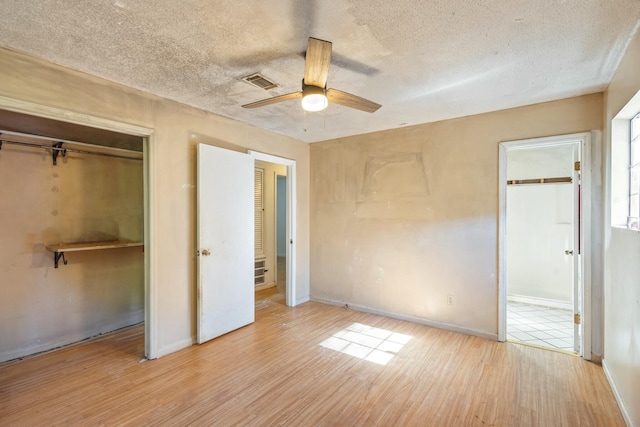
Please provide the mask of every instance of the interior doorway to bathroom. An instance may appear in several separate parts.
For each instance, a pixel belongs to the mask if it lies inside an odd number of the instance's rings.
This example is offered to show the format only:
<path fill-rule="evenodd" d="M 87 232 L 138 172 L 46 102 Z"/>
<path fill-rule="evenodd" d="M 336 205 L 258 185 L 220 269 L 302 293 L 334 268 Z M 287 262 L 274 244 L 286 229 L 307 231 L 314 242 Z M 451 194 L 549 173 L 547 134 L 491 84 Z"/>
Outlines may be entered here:
<path fill-rule="evenodd" d="M 500 213 L 500 339 L 580 354 L 584 352 L 585 323 L 584 260 L 585 206 L 582 167 L 587 136 L 584 134 L 515 142 L 501 144 Z"/>

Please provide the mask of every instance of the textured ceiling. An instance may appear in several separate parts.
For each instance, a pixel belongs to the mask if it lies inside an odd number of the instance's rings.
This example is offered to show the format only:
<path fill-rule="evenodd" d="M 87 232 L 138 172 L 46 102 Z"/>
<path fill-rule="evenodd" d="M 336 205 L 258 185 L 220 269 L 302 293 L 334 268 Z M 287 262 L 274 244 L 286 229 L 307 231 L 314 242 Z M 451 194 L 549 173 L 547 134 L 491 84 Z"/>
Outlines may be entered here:
<path fill-rule="evenodd" d="M 610 79 L 640 19 L 640 0 L 333 0 L 242 0 L 121 0 L 101 1 L 71 0 L 1 0 L 0 5 L 0 46 L 9 48 L 263 128 L 311 142 L 463 116 L 602 91 Z M 253 110 L 241 109 L 242 104 L 299 90 L 304 68 L 304 53 L 308 36 L 333 41 L 333 57 L 327 85 L 373 100 L 384 106 L 373 115 L 335 105 L 320 113 L 303 113 L 298 99 Z M 266 92 L 240 80 L 257 71 L 278 83 L 279 87 Z"/>

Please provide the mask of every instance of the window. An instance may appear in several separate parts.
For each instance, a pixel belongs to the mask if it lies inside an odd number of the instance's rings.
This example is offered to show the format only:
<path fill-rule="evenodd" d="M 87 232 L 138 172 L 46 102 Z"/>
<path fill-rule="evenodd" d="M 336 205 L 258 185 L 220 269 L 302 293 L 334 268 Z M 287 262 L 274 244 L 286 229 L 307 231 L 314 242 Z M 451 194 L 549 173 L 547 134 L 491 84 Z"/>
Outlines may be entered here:
<path fill-rule="evenodd" d="M 611 134 L 610 203 L 611 227 L 640 231 L 640 91 L 638 91 L 611 121 Z"/>
<path fill-rule="evenodd" d="M 628 228 L 636 230 L 640 230 L 640 112 L 630 120 L 630 145 L 629 160 L 629 205 Z"/>

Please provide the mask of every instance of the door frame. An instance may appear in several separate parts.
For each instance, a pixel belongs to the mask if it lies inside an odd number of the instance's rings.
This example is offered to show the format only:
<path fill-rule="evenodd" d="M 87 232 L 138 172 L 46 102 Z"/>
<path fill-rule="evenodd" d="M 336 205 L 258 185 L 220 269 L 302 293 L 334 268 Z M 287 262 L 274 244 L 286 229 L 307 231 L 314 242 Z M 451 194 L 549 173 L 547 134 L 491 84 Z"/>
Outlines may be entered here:
<path fill-rule="evenodd" d="M 284 158 L 273 155 L 251 150 L 248 150 L 248 154 L 256 160 L 287 166 L 286 207 L 286 212 L 287 216 L 286 223 L 286 238 L 289 243 L 286 250 L 286 257 L 287 261 L 286 268 L 286 302 L 287 306 L 293 307 L 297 305 L 296 296 L 296 269 L 295 244 L 297 241 L 297 229 L 296 212 L 297 208 L 296 193 L 296 161 L 291 159 Z"/>
<path fill-rule="evenodd" d="M 506 342 L 507 302 L 506 269 L 506 207 L 507 177 L 507 152 L 513 150 L 577 143 L 579 144 L 581 153 L 580 220 L 580 245 L 581 261 L 578 274 L 582 297 L 580 304 L 581 321 L 580 330 L 582 341 L 580 356 L 587 360 L 591 360 L 591 323 L 592 319 L 591 300 L 591 168 L 591 148 L 592 134 L 588 132 L 521 140 L 507 141 L 499 143 L 499 165 L 498 190 L 499 194 L 498 215 L 498 341 Z"/>
<path fill-rule="evenodd" d="M 7 97 L 0 95 L 0 109 L 101 129 L 142 137 L 143 141 L 144 233 L 144 245 L 145 331 L 145 347 L 144 358 L 149 359 L 154 359 L 158 357 L 157 275 L 156 230 L 156 198 L 155 193 L 156 183 L 154 131 L 153 129 L 72 111 Z"/>
<path fill-rule="evenodd" d="M 275 171 L 274 176 L 274 202 L 275 210 L 274 221 L 275 239 L 274 252 L 276 255 L 275 263 L 274 267 L 275 271 L 275 281 L 277 284 L 278 276 L 278 230 L 279 232 L 278 222 L 280 211 L 278 208 L 278 200 L 280 193 L 278 190 L 278 179 L 281 177 L 285 179 L 285 186 L 287 183 L 287 175 L 282 175 Z M 285 246 L 286 244 L 286 232 L 287 228 L 286 221 L 287 210 L 286 203 L 287 199 L 286 190 L 286 186 L 285 187 L 285 207 L 284 211 L 285 217 Z M 285 261 L 287 255 L 285 249 Z"/>

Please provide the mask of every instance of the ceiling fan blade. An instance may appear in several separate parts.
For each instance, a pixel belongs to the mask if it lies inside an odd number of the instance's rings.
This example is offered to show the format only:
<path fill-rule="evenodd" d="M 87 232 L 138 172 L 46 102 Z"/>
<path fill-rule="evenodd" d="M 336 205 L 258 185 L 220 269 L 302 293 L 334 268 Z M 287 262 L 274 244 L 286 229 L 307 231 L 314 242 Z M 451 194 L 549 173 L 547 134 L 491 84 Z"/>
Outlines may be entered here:
<path fill-rule="evenodd" d="M 378 110 L 381 106 L 381 105 L 367 99 L 335 89 L 328 89 L 326 93 L 329 102 L 335 103 L 347 107 L 352 108 L 366 112 L 372 113 Z"/>
<path fill-rule="evenodd" d="M 306 54 L 304 76 L 304 84 L 325 88 L 326 85 L 331 58 L 332 43 L 330 42 L 309 37 Z"/>
<path fill-rule="evenodd" d="M 265 99 L 247 104 L 241 106 L 244 108 L 256 108 L 265 106 L 285 101 L 295 99 L 301 98 L 303 94 L 301 90 L 300 92 L 296 92 Z"/>

